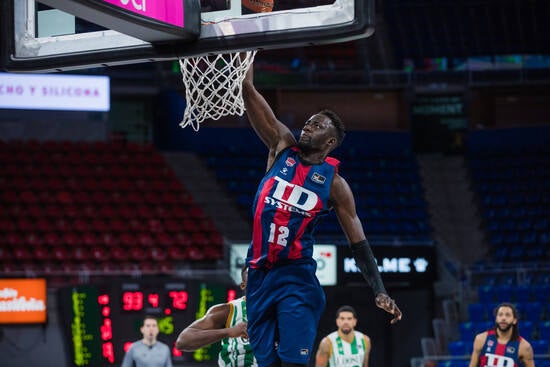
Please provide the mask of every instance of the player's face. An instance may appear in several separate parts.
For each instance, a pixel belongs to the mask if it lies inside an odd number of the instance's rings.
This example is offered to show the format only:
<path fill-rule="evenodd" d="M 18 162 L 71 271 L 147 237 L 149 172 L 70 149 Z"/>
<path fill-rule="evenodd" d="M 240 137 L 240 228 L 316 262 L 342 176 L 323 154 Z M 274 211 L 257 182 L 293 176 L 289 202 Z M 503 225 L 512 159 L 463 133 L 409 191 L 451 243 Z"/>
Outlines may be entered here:
<path fill-rule="evenodd" d="M 156 320 L 152 319 L 145 319 L 143 325 L 141 328 L 141 333 L 143 334 L 144 338 L 148 339 L 150 341 L 155 341 L 159 333 L 158 324 Z"/>
<path fill-rule="evenodd" d="M 330 119 L 326 116 L 320 114 L 316 114 L 309 118 L 304 125 L 299 138 L 298 145 L 301 149 L 310 150 L 324 149 L 327 143 L 330 141 L 336 142 L 334 135 L 334 128 Z"/>
<path fill-rule="evenodd" d="M 503 332 L 509 331 L 511 327 L 517 323 L 517 319 L 514 317 L 513 310 L 509 307 L 503 306 L 498 309 L 495 320 L 498 329 Z"/>
<path fill-rule="evenodd" d="M 340 312 L 336 321 L 339 330 L 344 334 L 348 334 L 352 332 L 356 326 L 357 320 L 354 316 L 352 312 L 351 312 L 343 311 L 345 312 Z"/>

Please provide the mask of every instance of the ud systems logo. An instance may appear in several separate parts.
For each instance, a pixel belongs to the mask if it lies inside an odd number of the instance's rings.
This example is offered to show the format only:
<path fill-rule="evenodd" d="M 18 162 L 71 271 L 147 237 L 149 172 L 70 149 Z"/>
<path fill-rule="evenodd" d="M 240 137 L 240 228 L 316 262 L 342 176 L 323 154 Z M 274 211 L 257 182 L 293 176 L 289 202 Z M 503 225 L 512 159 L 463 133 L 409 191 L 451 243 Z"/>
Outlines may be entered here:
<path fill-rule="evenodd" d="M 500 355 L 496 355 L 491 353 L 486 353 L 485 355 L 487 359 L 487 367 L 513 367 L 515 366 L 515 362 L 512 358 Z"/>
<path fill-rule="evenodd" d="M 275 189 L 271 197 L 266 196 L 264 200 L 265 203 L 276 207 L 276 208 L 291 212 L 295 212 L 307 217 L 311 217 L 313 215 L 309 212 L 316 207 L 319 201 L 319 198 L 316 193 L 303 187 L 291 183 L 279 177 L 275 176 L 274 178 L 275 182 Z"/>

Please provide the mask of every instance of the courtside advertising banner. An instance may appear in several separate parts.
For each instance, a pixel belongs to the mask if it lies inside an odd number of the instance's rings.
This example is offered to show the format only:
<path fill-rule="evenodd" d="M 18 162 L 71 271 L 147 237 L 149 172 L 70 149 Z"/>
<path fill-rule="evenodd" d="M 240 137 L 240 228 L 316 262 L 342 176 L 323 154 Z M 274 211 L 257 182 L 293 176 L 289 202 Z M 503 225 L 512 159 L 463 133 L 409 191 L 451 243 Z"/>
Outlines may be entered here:
<path fill-rule="evenodd" d="M 46 295 L 46 279 L 0 279 L 0 324 L 20 324 L 45 323 L 47 318 L 46 306 L 47 302 Z"/>
<path fill-rule="evenodd" d="M 317 268 L 316 275 L 319 281 L 322 286 L 333 286 L 337 284 L 337 251 L 335 245 L 318 244 L 314 246 L 313 258 L 317 261 Z M 248 248 L 249 244 L 232 244 L 230 251 L 230 270 L 231 276 L 237 285 L 241 283 L 241 270 L 245 263 Z"/>
<path fill-rule="evenodd" d="M 378 268 L 384 282 L 387 287 L 402 287 L 419 286 L 431 287 L 437 276 L 436 269 L 436 255 L 434 246 L 428 245 L 411 245 L 374 245 L 372 248 Z M 357 267 L 349 246 L 338 246 L 338 273 L 339 285 L 344 286 L 356 285 L 365 286 L 367 285 L 359 268 Z"/>
<path fill-rule="evenodd" d="M 104 112 L 110 110 L 110 78 L 103 76 L 64 75 L 44 74 L 26 74 L 0 73 L 0 109 L 52 110 L 83 111 L 95 111 Z"/>

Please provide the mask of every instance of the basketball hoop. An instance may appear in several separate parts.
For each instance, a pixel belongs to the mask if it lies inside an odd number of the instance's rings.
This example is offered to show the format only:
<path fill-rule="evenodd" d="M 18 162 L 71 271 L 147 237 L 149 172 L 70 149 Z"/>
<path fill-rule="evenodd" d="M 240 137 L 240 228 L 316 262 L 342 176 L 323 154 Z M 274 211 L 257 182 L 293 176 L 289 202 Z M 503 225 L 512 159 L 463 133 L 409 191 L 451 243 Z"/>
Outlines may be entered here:
<path fill-rule="evenodd" d="M 189 57 L 179 60 L 183 81 L 186 91 L 186 108 L 180 126 L 184 128 L 190 125 L 197 132 L 202 122 L 209 118 L 215 120 L 227 115 L 237 115 L 242 116 L 245 110 L 242 95 L 242 83 L 248 70 L 254 59 L 256 51 L 245 51 L 232 53 Z"/>

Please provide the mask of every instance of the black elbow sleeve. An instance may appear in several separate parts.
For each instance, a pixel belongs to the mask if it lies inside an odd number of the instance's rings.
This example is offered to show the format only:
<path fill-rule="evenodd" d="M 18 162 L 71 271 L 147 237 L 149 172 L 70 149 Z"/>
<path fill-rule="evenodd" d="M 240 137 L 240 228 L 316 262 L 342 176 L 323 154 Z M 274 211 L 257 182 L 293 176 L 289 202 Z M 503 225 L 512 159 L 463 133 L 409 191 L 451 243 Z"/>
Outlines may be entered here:
<path fill-rule="evenodd" d="M 354 259 L 363 276 L 374 292 L 375 296 L 380 293 L 387 294 L 380 275 L 377 264 L 368 241 L 366 239 L 350 245 Z"/>

